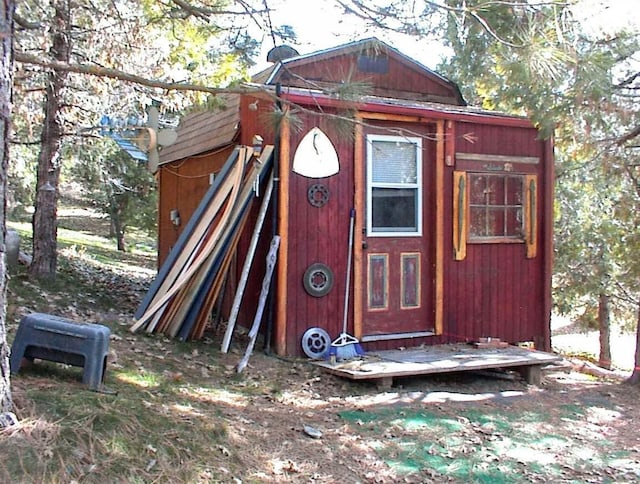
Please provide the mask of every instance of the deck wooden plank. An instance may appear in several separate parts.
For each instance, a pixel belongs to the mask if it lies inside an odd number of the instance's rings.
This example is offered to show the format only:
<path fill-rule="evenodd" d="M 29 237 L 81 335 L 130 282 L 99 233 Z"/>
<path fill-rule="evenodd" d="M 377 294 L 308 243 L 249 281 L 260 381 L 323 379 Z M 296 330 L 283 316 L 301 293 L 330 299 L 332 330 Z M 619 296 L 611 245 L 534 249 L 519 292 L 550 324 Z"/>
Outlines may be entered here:
<path fill-rule="evenodd" d="M 525 369 L 535 367 L 531 374 L 535 373 L 535 368 L 562 360 L 559 355 L 512 346 L 505 348 L 476 348 L 465 345 L 437 345 L 431 347 L 373 352 L 360 359 L 332 364 L 330 361 L 319 361 L 315 363 L 332 374 L 354 380 L 388 380 L 389 378 L 501 368 Z"/>

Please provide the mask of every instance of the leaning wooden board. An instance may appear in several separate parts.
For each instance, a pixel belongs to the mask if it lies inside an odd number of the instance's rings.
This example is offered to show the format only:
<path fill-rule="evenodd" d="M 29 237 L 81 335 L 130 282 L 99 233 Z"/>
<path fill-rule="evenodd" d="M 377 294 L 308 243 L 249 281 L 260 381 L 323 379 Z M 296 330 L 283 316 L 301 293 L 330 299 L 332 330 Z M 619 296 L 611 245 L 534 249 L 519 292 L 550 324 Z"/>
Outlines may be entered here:
<path fill-rule="evenodd" d="M 216 204 L 215 211 L 211 211 L 209 206 L 203 211 L 206 216 L 201 215 L 201 219 L 196 225 L 201 227 L 201 229 L 194 228 L 191 241 L 187 241 L 184 245 L 181 261 L 185 264 L 195 251 L 198 250 L 198 255 L 190 264 L 179 267 L 175 265 L 170 269 L 154 295 L 150 297 L 149 305 L 132 328 L 133 332 L 155 315 L 159 311 L 163 311 L 170 299 L 198 268 L 208 255 L 207 251 L 214 245 L 219 235 L 226 226 L 227 218 L 233 213 L 242 175 L 243 165 L 240 161 L 242 155 L 235 166 L 231 180 L 233 187 L 222 219 L 214 229 L 202 247 L 198 247 L 203 239 L 203 234 L 208 228 L 220 207 L 223 201 L 219 199 L 220 205 Z M 152 332 L 154 327 L 148 326 L 147 331 Z M 198 241 L 196 244 L 190 243 Z"/>
<path fill-rule="evenodd" d="M 148 319 L 157 311 L 164 311 L 165 305 L 189 280 L 200 268 L 218 242 L 221 235 L 226 228 L 230 217 L 234 211 L 241 184 L 240 185 L 243 169 L 239 164 L 233 176 L 233 180 L 234 187 L 227 203 L 221 219 L 216 226 L 203 245 L 199 248 L 197 257 L 189 264 L 163 294 L 158 293 L 158 298 L 154 301 L 152 306 L 148 308 L 144 315 L 140 317 L 140 320 Z"/>
<path fill-rule="evenodd" d="M 154 297 L 175 265 L 180 265 L 179 262 L 185 260 L 191 253 L 184 250 L 186 245 L 191 242 L 195 228 L 200 224 L 204 212 L 209 208 L 214 197 L 218 195 L 229 174 L 240 157 L 241 152 L 241 148 L 237 147 L 231 154 L 225 163 L 221 171 L 197 208 L 178 238 L 172 250 L 161 267 L 154 281 L 134 315 L 136 319 L 142 316 L 151 303 L 151 301 Z M 232 187 L 228 187 L 229 192 Z"/>
<path fill-rule="evenodd" d="M 190 338 L 201 336 L 208 321 L 208 314 L 211 310 L 222 286 L 241 233 L 249 214 L 255 184 L 263 181 L 273 161 L 273 146 L 266 146 L 257 160 L 250 164 L 243 176 L 245 155 L 241 151 L 232 172 L 228 174 L 226 184 L 220 185 L 229 193 L 227 201 L 222 196 L 210 198 L 210 205 L 198 211 L 200 219 L 191 230 L 192 235 L 191 240 L 183 244 L 183 251 L 191 250 L 190 254 L 175 259 L 175 263 L 184 264 L 181 268 L 174 267 L 165 273 L 164 284 L 158 285 L 154 297 L 149 298 L 146 311 L 141 315 L 134 330 L 148 320 L 152 322 L 146 326 L 148 332 L 160 332 L 184 340 Z M 224 213 L 219 213 L 220 207 L 224 207 Z"/>
<path fill-rule="evenodd" d="M 231 256 L 237 245 L 239 237 L 248 217 L 255 182 L 261 183 L 269 171 L 272 161 L 272 150 L 262 152 L 259 163 L 255 164 L 254 171 L 245 180 L 242 193 L 238 198 L 237 206 L 229 222 L 228 228 L 221 240 L 221 246 L 211 255 L 215 255 L 211 261 L 211 267 L 205 270 L 204 278 L 199 288 L 196 298 L 191 305 L 191 309 L 178 334 L 178 339 L 185 340 L 191 334 L 193 327 L 202 325 L 202 317 L 208 317 L 208 312 L 216 299 L 209 296 L 214 286 L 219 289 L 223 279 L 217 279 L 219 284 L 215 284 L 218 274 L 226 272 L 223 265 L 228 258 L 227 267 Z M 198 320 L 201 324 L 197 325 Z"/>

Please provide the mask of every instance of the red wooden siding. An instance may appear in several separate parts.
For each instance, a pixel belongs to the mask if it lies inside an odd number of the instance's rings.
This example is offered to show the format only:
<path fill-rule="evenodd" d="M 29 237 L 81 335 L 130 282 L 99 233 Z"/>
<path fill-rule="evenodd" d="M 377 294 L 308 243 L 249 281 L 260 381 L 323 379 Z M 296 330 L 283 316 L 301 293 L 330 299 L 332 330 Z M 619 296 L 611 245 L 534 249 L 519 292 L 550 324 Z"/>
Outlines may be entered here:
<path fill-rule="evenodd" d="M 548 343 L 545 339 L 545 328 L 549 323 L 546 304 L 548 285 L 546 281 L 545 265 L 551 254 L 545 250 L 544 243 L 550 237 L 544 232 L 550 228 L 541 223 L 537 224 L 538 251 L 535 258 L 527 259 L 525 245 L 520 243 L 487 243 L 483 244 L 467 243 L 466 256 L 462 261 L 455 261 L 452 244 L 448 242 L 453 230 L 452 216 L 445 216 L 445 223 L 444 334 L 439 340 L 444 342 L 469 341 L 485 336 L 498 337 L 508 342 L 534 341 L 538 348 L 547 349 Z M 533 128 L 501 127 L 467 123 L 456 123 L 455 152 L 495 155 L 539 157 L 538 165 L 515 165 L 514 172 L 525 170 L 538 174 L 537 207 L 537 220 L 545 220 L 551 200 L 545 199 L 547 189 L 544 174 L 549 168 L 549 160 L 545 159 L 545 142 L 537 139 L 538 132 Z M 453 167 L 447 168 L 445 186 L 445 201 L 453 198 Z M 465 163 L 457 163 L 458 168 Z"/>
<path fill-rule="evenodd" d="M 508 342 L 534 341 L 538 347 L 545 349 L 549 310 L 544 304 L 547 289 L 545 267 L 549 263 L 543 245 L 549 227 L 543 223 L 538 224 L 538 255 L 532 259 L 526 259 L 524 243 L 467 244 L 467 257 L 461 261 L 454 261 L 452 246 L 453 225 L 452 221 L 453 171 L 457 168 L 454 164 L 445 167 L 444 198 L 443 335 L 411 339 L 369 342 L 364 345 L 367 350 L 386 349 L 423 344 L 435 344 L 474 340 L 483 336 L 499 337 Z M 291 134 L 290 158 L 294 156 L 299 141 L 312 126 L 319 126 L 329 136 L 339 153 L 341 168 L 338 174 L 322 180 L 308 179 L 294 173 L 289 173 L 289 227 L 288 252 L 279 256 L 287 258 L 286 293 L 286 354 L 301 354 L 300 337 L 311 326 L 324 327 L 333 338 L 341 331 L 349 222 L 348 214 L 353 202 L 354 181 L 352 140 L 337 133 L 335 123 L 325 117 L 302 114 L 302 130 Z M 540 163 L 528 167 L 529 171 L 539 175 L 537 219 L 543 221 L 548 209 L 545 193 L 547 189 L 544 173 L 548 168 L 545 156 L 545 142 L 538 140 L 536 129 L 463 122 L 456 124 L 452 130 L 457 136 L 453 142 L 445 141 L 445 153 L 463 152 L 490 155 L 540 157 Z M 262 100 L 257 112 L 248 110 L 247 105 L 254 100 L 248 97 L 241 105 L 243 116 L 243 130 L 241 142 L 250 144 L 253 134 L 261 134 L 267 142 L 272 142 L 273 128 L 266 126 L 265 113 L 272 109 Z M 319 298 L 312 297 L 305 291 L 302 280 L 305 270 L 314 262 L 322 262 L 332 269 L 335 283 L 329 294 Z M 260 278 L 256 276 L 249 284 L 239 321 L 250 321 L 255 307 Z M 321 208 L 312 207 L 307 200 L 307 190 L 311 184 L 325 183 L 330 193 L 329 203 Z M 431 167 L 425 171 L 425 203 L 435 206 Z M 406 123 L 372 123 L 387 127 L 417 128 Z M 261 274 L 263 256 L 258 255 L 254 274 Z M 352 308 L 349 312 L 349 332 L 353 329 Z M 423 277 L 432 277 L 434 272 L 423 270 Z M 361 230 L 363 220 L 356 220 L 356 230 Z M 239 253 L 238 263 L 243 263 L 242 249 Z M 425 159 L 433 163 L 434 155 Z M 434 130 L 433 125 L 426 125 L 428 130 Z"/>
<path fill-rule="evenodd" d="M 422 71 L 412 68 L 392 57 L 385 57 L 388 61 L 388 71 L 381 73 L 364 72 L 357 70 L 357 55 L 352 54 L 332 58 L 325 61 L 321 61 L 294 67 L 291 76 L 283 73 L 282 82 L 287 85 L 313 89 L 313 81 L 320 82 L 321 87 L 329 83 L 340 83 L 348 81 L 367 83 L 371 89 L 367 94 L 396 98 L 443 102 L 449 104 L 459 104 L 455 90 L 439 79 L 431 79 Z M 303 77 L 301 81 L 297 76 Z"/>
<path fill-rule="evenodd" d="M 159 180 L 159 189 L 161 194 L 158 215 L 158 266 L 160 266 L 175 243 L 186 223 L 199 204 L 210 185 L 210 174 L 219 172 L 234 147 L 230 146 L 213 153 L 166 164 L 160 167 L 158 174 Z M 177 210 L 181 218 L 180 225 L 174 225 L 170 218 L 171 210 Z"/>
<path fill-rule="evenodd" d="M 340 170 L 338 174 L 322 179 L 310 179 L 290 172 L 289 240 L 287 290 L 287 315 L 286 344 L 288 353 L 299 353 L 301 337 L 309 327 L 320 326 L 327 330 L 333 339 L 341 332 L 344 298 L 350 209 L 353 205 L 353 150 L 349 134 L 343 135 L 338 134 L 331 121 L 316 116 L 305 116 L 304 130 L 291 135 L 291 157 L 295 154 L 295 149 L 306 132 L 316 125 L 329 136 L 339 154 Z M 322 297 L 314 297 L 308 294 L 303 285 L 303 276 L 308 267 L 317 262 L 325 264 L 333 271 L 334 283 L 328 294 Z M 329 199 L 323 207 L 314 207 L 307 200 L 308 187 L 317 183 L 325 184 L 329 192 Z M 349 327 L 353 326 L 350 318 Z"/>
<path fill-rule="evenodd" d="M 511 127 L 475 123 L 457 122 L 455 128 L 455 152 L 470 153 L 478 153 L 494 155 L 526 156 L 543 157 L 544 144 L 538 137 L 538 132 L 535 128 Z"/>

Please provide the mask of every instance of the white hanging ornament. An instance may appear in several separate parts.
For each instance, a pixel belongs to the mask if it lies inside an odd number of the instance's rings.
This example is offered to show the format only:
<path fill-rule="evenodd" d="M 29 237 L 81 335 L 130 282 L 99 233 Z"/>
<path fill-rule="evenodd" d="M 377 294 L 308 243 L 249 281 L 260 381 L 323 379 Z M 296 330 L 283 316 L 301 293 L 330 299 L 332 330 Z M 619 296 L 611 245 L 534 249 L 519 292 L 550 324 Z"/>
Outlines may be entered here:
<path fill-rule="evenodd" d="M 339 165 L 338 155 L 331 141 L 323 131 L 317 127 L 314 127 L 303 137 L 298 146 L 295 153 L 293 163 L 293 172 L 309 178 L 323 178 L 331 176 L 338 173 L 340 168 Z"/>

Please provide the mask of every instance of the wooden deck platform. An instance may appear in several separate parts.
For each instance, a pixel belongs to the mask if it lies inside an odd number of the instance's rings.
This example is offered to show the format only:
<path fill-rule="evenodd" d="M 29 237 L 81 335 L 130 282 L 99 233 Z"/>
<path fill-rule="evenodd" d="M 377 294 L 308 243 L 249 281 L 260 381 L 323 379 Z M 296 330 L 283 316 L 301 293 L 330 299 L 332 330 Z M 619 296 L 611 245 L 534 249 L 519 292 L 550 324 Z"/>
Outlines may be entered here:
<path fill-rule="evenodd" d="M 384 388 L 391 387 L 394 378 L 421 375 L 493 369 L 512 369 L 520 372 L 525 380 L 530 384 L 539 385 L 541 378 L 541 367 L 562 360 L 560 356 L 549 353 L 513 346 L 501 348 L 479 348 L 469 345 L 461 344 L 457 345 L 438 345 L 407 349 L 372 352 L 363 357 L 343 362 L 319 361 L 315 363 L 330 373 L 352 380 L 370 380 Z"/>

